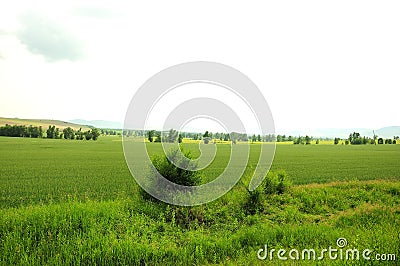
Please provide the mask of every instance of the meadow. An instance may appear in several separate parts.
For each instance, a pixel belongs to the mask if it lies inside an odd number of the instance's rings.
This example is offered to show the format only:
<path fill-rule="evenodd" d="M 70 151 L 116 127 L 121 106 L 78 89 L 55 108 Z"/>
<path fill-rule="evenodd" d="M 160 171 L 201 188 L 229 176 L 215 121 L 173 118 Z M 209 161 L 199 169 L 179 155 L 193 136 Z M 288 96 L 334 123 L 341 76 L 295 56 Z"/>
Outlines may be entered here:
<path fill-rule="evenodd" d="M 0 137 L 0 264 L 8 265 L 13 264 L 83 264 L 176 265 L 211 264 L 252 265 L 277 264 L 277 259 L 260 261 L 256 252 L 266 244 L 272 248 L 311 248 L 320 249 L 336 245 L 336 240 L 341 237 L 347 238 L 348 246 L 360 249 L 369 248 L 376 253 L 399 253 L 400 247 L 400 145 L 277 145 L 272 171 L 285 170 L 293 184 L 288 192 L 280 195 L 264 195 L 262 211 L 250 215 L 244 207 L 250 195 L 243 185 L 239 184 L 227 194 L 216 201 L 198 207 L 177 207 L 143 199 L 126 165 L 120 137 L 102 137 L 97 141 L 78 141 Z M 218 151 L 216 159 L 202 174 L 208 181 L 219 175 L 229 159 L 229 145 L 217 144 Z M 260 144 L 252 144 L 249 162 L 243 178 L 248 179 L 255 167 Z M 161 144 L 149 143 L 148 148 L 151 154 L 161 154 Z M 323 259 L 311 263 L 343 265 L 343 261 Z M 197 154 L 196 144 L 188 143 L 181 146 Z M 305 265 L 311 261 L 286 261 L 286 263 Z M 359 260 L 346 263 L 363 265 L 365 261 Z M 398 260 L 385 263 L 396 265 Z"/>

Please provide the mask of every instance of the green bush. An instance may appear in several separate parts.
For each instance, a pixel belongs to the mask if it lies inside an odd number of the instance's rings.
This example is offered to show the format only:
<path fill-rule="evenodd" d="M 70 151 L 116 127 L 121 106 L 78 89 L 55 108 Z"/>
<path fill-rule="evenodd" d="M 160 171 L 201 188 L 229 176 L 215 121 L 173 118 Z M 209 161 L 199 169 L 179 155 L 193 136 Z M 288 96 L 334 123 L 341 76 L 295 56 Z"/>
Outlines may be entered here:
<path fill-rule="evenodd" d="M 190 152 L 183 152 L 184 157 L 179 149 L 173 149 L 168 152 L 168 157 L 167 155 L 161 156 L 156 156 L 152 158 L 152 162 L 154 166 L 160 174 L 170 181 L 176 184 L 187 186 L 194 186 L 199 185 L 201 181 L 201 177 L 197 171 L 194 171 L 198 165 L 192 161 L 185 160 L 185 157 L 190 160 L 194 158 L 193 157 Z M 171 161 L 167 158 L 171 158 Z M 185 167 L 187 169 L 181 169 Z M 171 162 L 176 162 L 175 164 Z"/>
<path fill-rule="evenodd" d="M 149 181 L 154 180 L 154 176 L 158 173 L 171 182 L 179 185 L 190 186 L 195 186 L 200 184 L 201 180 L 201 176 L 198 171 L 194 171 L 198 164 L 192 161 L 193 157 L 190 152 L 182 152 L 178 149 L 172 149 L 168 151 L 168 155 L 160 156 L 152 156 L 152 163 L 154 168 L 149 171 Z M 175 192 L 172 186 L 166 182 L 161 180 L 159 183 L 150 183 L 149 186 L 152 191 L 157 191 L 160 193 L 173 193 Z M 155 201 L 155 199 L 142 189 L 141 192 L 143 199 L 148 200 Z M 171 161 L 167 159 L 171 157 Z M 184 158 L 191 159 L 189 161 Z"/>
<path fill-rule="evenodd" d="M 248 189 L 248 193 L 249 193 L 246 201 L 245 202 L 243 207 L 247 215 L 248 214 L 253 215 L 263 211 L 264 210 L 263 201 L 263 196 L 262 189 L 261 191 L 258 187 L 256 190 L 250 191 Z"/>
<path fill-rule="evenodd" d="M 263 187 L 265 195 L 281 194 L 285 193 L 290 187 L 291 183 L 288 179 L 288 174 L 283 170 L 279 170 L 281 171 L 274 172 L 270 171 L 267 175 L 263 183 Z"/>
<path fill-rule="evenodd" d="M 253 191 L 247 190 L 248 196 L 243 206 L 244 209 L 247 214 L 253 215 L 264 211 L 264 201 L 265 195 L 278 195 L 286 193 L 289 189 L 292 183 L 288 179 L 288 174 L 283 170 L 275 172 L 269 171 L 262 184 L 258 188 Z"/>

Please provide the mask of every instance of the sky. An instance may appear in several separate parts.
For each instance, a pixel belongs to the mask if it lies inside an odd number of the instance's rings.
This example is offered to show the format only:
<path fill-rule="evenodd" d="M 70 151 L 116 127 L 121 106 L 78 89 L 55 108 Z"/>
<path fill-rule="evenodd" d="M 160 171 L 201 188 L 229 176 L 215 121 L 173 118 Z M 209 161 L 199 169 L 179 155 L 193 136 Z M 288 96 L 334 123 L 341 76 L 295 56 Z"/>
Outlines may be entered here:
<path fill-rule="evenodd" d="M 400 125 L 398 108 L 400 97 L 400 2 L 396 1 L 211 1 L 67 1 L 54 3 L 54 1 L 7 1 L 0 7 L 0 117 L 37 118 L 67 120 L 75 119 L 123 121 L 130 101 L 140 86 L 154 74 L 173 65 L 194 61 L 211 61 L 228 65 L 247 75 L 260 89 L 271 109 L 277 131 L 306 130 L 325 128 L 377 128 Z M 181 95 L 195 96 L 194 91 L 202 91 L 207 96 L 213 85 L 187 86 Z M 165 113 L 162 108 L 169 108 L 171 101 L 165 101 L 156 112 Z M 240 114 L 247 113 L 232 101 Z M 171 97 L 178 101 L 183 99 L 178 97 Z"/>

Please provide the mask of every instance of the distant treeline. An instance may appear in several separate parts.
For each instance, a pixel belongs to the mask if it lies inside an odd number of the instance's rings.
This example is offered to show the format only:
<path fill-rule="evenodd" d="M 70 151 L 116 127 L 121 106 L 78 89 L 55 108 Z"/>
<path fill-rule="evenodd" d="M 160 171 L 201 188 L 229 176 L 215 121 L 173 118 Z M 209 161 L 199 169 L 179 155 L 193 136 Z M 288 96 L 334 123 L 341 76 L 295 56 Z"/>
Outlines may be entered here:
<path fill-rule="evenodd" d="M 380 138 L 376 135 L 375 134 L 373 138 L 365 137 L 366 136 L 361 137 L 360 133 L 354 132 L 352 133 L 351 133 L 347 139 L 344 139 L 344 143 L 346 145 L 350 145 L 348 144 L 355 145 L 363 145 L 370 144 L 374 145 L 379 144 L 396 144 L 399 139 L 399 136 L 394 136 L 393 139 L 386 139 Z M 338 142 L 343 141 L 343 140 L 339 138 L 334 138 L 334 144 L 336 145 L 340 143 Z"/>
<path fill-rule="evenodd" d="M 161 139 L 163 139 L 167 142 L 173 142 L 177 141 L 180 142 L 182 138 L 186 138 L 194 140 L 202 140 L 207 143 L 212 140 L 227 141 L 232 141 L 233 143 L 240 142 L 245 142 L 249 141 L 254 142 L 292 142 L 295 144 L 311 144 L 311 141 L 316 140 L 316 144 L 318 144 L 320 140 L 333 140 L 330 138 L 323 138 L 315 139 L 309 136 L 301 136 L 295 137 L 293 136 L 269 134 L 265 135 L 246 135 L 248 134 L 234 132 L 230 133 L 223 133 L 206 131 L 203 133 L 183 132 L 179 133 L 173 129 L 168 130 L 170 131 L 145 130 L 147 131 L 139 130 L 123 130 L 122 134 L 126 137 L 134 136 L 135 137 L 145 137 L 151 142 L 161 142 Z"/>
<path fill-rule="evenodd" d="M 396 144 L 399 140 L 399 136 L 394 136 L 393 139 L 387 139 L 379 138 L 375 134 L 373 138 L 362 136 L 356 132 L 351 133 L 347 139 L 335 138 L 315 138 L 311 136 L 299 136 L 267 134 L 268 135 L 249 135 L 235 132 L 229 133 L 214 133 L 207 131 L 203 133 L 179 132 L 171 128 L 169 131 L 145 130 L 123 130 L 122 133 L 125 137 L 135 136 L 133 137 L 146 137 L 151 142 L 161 142 L 161 140 L 165 140 L 167 142 L 181 142 L 183 138 L 195 140 L 202 140 L 206 143 L 213 141 L 232 141 L 232 143 L 249 141 L 254 142 L 291 142 L 294 144 L 299 144 L 308 145 L 312 143 L 319 144 L 321 140 L 331 141 L 333 140 L 336 146 L 341 140 L 343 144 L 350 145 L 371 144 Z"/>
<path fill-rule="evenodd" d="M 121 135 L 121 133 L 116 130 L 104 129 L 100 129 L 101 134 L 104 135 Z"/>
<path fill-rule="evenodd" d="M 6 124 L 5 126 L 1 126 L 0 129 L 0 136 L 19 137 L 24 137 L 39 138 L 43 137 L 43 130 L 41 126 L 38 127 L 30 125 L 31 126 L 17 125 L 10 125 Z"/>
<path fill-rule="evenodd" d="M 37 127 L 37 126 L 14 125 L 10 125 L 6 124 L 5 126 L 0 126 L 0 136 L 17 137 L 41 138 L 60 139 L 70 139 L 85 140 L 83 139 L 89 140 L 94 139 L 92 140 L 97 140 L 100 134 L 99 130 L 95 128 L 91 130 L 83 131 L 81 129 L 75 130 L 70 127 L 64 128 L 62 131 L 54 126 L 49 126 L 45 133 L 41 126 Z"/>

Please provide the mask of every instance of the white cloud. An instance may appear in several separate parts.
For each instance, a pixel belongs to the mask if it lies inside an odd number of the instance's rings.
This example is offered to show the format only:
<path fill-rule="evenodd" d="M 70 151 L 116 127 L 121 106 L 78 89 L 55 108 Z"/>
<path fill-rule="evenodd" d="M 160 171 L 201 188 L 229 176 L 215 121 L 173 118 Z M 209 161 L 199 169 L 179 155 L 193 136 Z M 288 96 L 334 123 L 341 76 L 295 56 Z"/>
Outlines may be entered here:
<path fill-rule="evenodd" d="M 77 41 L 75 37 L 56 22 L 40 16 L 34 13 L 26 13 L 21 17 L 22 29 L 17 32 L 18 39 L 25 45 L 29 51 L 35 54 L 39 54 L 45 57 L 49 61 L 69 60 L 74 61 L 81 59 L 83 57 L 81 44 Z"/>

